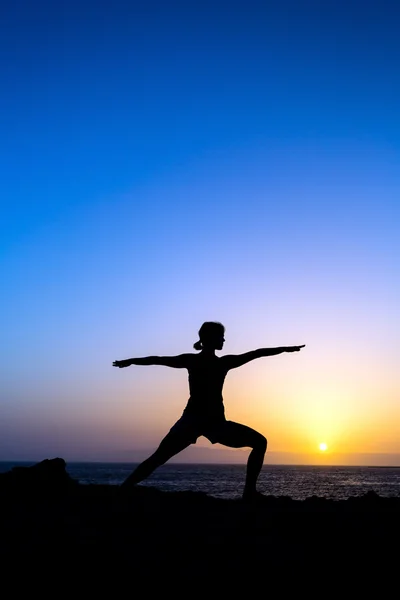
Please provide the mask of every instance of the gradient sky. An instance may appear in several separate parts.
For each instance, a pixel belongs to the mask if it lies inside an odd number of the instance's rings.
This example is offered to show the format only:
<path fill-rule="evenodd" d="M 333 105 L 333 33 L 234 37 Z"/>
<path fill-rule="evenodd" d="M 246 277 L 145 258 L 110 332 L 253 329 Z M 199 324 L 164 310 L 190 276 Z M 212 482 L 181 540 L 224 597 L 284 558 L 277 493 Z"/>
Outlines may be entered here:
<path fill-rule="evenodd" d="M 400 396 L 398 346 L 400 335 L 400 77 L 399 4 L 394 1 L 317 0 L 164 2 L 8 0 L 2 4 L 0 22 L 1 297 L 0 460 L 40 460 L 60 455 L 67 460 L 139 460 L 153 449 L 183 411 L 188 395 L 186 371 L 157 367 L 112 368 L 112 360 L 152 354 L 172 355 L 191 351 L 203 320 L 219 320 L 227 327 L 224 353 L 240 353 L 259 347 L 307 344 L 301 352 L 260 359 L 228 374 L 224 393 L 227 418 L 254 426 L 270 440 L 266 463 L 357 464 L 400 465 Z M 244 462 L 249 450 L 226 450 L 203 439 L 179 456 L 179 461 Z M 317 448 L 322 441 L 329 446 L 324 454 Z"/>

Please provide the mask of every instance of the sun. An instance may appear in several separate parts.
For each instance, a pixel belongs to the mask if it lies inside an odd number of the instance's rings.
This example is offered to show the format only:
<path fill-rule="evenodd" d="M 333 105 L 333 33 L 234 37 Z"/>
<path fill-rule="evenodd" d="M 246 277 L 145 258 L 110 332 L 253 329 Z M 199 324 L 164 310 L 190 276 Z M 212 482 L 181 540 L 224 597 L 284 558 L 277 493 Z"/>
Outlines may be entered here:
<path fill-rule="evenodd" d="M 328 447 L 326 443 L 320 443 L 319 445 L 319 449 L 322 451 L 326 451 Z"/>

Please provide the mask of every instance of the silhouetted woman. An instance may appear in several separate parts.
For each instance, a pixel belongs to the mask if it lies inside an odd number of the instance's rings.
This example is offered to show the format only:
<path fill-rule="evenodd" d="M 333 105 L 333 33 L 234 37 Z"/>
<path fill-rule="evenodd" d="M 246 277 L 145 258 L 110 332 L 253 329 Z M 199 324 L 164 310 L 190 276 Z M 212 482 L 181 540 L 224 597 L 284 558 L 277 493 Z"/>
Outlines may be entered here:
<path fill-rule="evenodd" d="M 219 322 L 204 322 L 199 331 L 199 339 L 193 347 L 201 352 L 183 354 L 176 356 L 154 356 L 114 361 L 113 366 L 123 368 L 132 365 L 161 365 L 176 368 L 186 368 L 188 372 L 190 397 L 181 417 L 170 430 L 157 449 L 151 456 L 139 465 L 121 486 L 127 488 L 140 482 L 146 478 L 157 468 L 190 445 L 196 443 L 198 437 L 204 436 L 213 444 L 217 443 L 234 448 L 248 447 L 252 448 L 248 460 L 243 499 L 252 499 L 257 495 L 256 484 L 263 462 L 268 442 L 265 437 L 250 427 L 225 419 L 222 391 L 225 378 L 229 370 L 239 367 L 257 358 L 275 355 L 285 352 L 299 351 L 304 346 L 298 346 L 271 348 L 263 348 L 237 355 L 216 356 L 215 351 L 223 349 L 225 327 Z"/>

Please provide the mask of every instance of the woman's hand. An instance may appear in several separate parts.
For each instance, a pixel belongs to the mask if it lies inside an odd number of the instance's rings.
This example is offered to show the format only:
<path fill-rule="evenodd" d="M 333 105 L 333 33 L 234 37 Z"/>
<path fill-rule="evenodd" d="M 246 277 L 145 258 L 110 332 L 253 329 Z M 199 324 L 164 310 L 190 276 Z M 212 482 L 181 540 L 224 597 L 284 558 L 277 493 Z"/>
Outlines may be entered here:
<path fill-rule="evenodd" d="M 129 358 L 124 360 L 117 360 L 113 362 L 113 366 L 115 367 L 122 368 L 130 366 L 132 364 Z"/>
<path fill-rule="evenodd" d="M 302 345 L 298 346 L 286 347 L 286 352 L 293 352 L 298 351 L 306 345 Z"/>

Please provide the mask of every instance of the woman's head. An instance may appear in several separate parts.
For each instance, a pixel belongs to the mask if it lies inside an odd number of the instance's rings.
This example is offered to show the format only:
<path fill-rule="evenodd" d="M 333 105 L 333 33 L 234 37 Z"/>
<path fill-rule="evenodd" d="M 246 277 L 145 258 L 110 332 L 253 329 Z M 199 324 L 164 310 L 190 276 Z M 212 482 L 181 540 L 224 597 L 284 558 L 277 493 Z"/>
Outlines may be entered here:
<path fill-rule="evenodd" d="M 225 341 L 224 337 L 225 329 L 223 325 L 219 322 L 204 322 L 201 327 L 198 333 L 200 340 L 193 345 L 196 350 L 200 350 L 204 348 L 208 348 L 220 350 L 222 349 L 224 341 Z"/>

